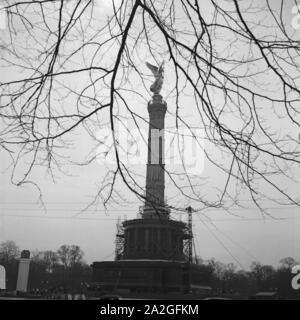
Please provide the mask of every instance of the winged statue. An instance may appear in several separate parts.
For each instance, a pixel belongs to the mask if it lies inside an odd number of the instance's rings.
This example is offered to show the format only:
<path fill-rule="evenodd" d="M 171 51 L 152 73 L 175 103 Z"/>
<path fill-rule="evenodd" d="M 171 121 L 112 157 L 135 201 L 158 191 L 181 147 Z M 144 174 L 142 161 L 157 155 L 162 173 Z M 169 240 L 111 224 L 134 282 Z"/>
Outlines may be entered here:
<path fill-rule="evenodd" d="M 151 70 L 155 78 L 155 80 L 153 84 L 151 85 L 150 90 L 152 92 L 155 94 L 159 94 L 162 88 L 164 76 L 164 62 L 158 67 L 146 62 L 147 67 Z"/>

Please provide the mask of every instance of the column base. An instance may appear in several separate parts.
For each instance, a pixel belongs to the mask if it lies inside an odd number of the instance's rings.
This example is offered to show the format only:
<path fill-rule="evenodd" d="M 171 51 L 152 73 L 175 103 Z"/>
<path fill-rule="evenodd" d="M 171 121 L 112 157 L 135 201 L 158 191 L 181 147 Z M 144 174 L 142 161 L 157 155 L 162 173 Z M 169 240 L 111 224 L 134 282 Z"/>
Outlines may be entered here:
<path fill-rule="evenodd" d="M 164 206 L 158 206 L 154 208 L 152 206 L 148 206 L 146 205 L 143 210 L 142 216 L 146 219 L 159 219 L 163 218 L 165 219 L 169 219 L 170 211 L 170 209 Z"/>

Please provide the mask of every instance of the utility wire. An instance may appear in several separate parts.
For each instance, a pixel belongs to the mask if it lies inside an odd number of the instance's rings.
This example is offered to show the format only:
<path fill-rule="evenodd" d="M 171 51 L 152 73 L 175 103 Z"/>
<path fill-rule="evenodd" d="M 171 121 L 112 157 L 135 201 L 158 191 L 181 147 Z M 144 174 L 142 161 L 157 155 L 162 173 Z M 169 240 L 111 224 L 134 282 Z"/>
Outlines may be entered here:
<path fill-rule="evenodd" d="M 0 212 L 0 217 L 9 217 L 30 218 L 55 219 L 59 219 L 80 220 L 100 220 L 98 221 L 111 220 L 116 221 L 119 219 L 117 218 L 88 217 L 68 216 L 57 216 L 43 215 L 11 214 L 1 214 Z M 267 218 L 269 219 L 255 218 L 231 218 L 217 219 L 219 218 L 213 219 L 201 219 L 204 221 L 209 222 L 213 221 L 214 222 L 241 222 L 258 221 L 263 222 L 267 221 L 272 222 L 280 222 L 285 221 L 300 220 L 300 217 L 289 217 L 285 218 L 281 218 L 275 219 Z M 136 216 L 137 214 L 138 213 L 134 213 L 131 215 Z M 111 215 L 109 213 L 108 217 Z M 125 214 L 128 215 L 128 213 Z"/>
<path fill-rule="evenodd" d="M 236 258 L 226 246 L 214 233 L 202 219 L 197 215 L 198 218 L 203 224 L 215 239 L 224 249 L 236 262 L 243 270 L 245 269 L 241 262 Z"/>
<path fill-rule="evenodd" d="M 212 221 L 208 221 L 215 229 L 231 242 L 238 247 L 243 251 L 245 252 L 247 256 L 248 256 L 252 259 L 254 259 L 254 261 L 258 261 L 258 259 L 247 249 L 241 245 L 236 241 L 228 235 L 223 231 L 216 226 Z"/>

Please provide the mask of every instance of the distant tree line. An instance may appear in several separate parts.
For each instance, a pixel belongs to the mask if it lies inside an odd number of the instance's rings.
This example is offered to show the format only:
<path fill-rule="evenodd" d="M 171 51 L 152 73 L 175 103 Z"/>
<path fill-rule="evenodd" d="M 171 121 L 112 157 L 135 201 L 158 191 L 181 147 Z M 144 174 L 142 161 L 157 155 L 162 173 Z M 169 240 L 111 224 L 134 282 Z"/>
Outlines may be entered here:
<path fill-rule="evenodd" d="M 204 261 L 200 258 L 196 258 L 194 262 L 205 266 L 205 273 L 209 279 L 210 285 L 215 293 L 221 295 L 236 295 L 248 297 L 258 292 L 270 291 L 277 292 L 279 297 L 283 299 L 300 299 L 300 290 L 294 290 L 291 285 L 292 275 L 291 270 L 293 266 L 299 264 L 293 257 L 287 257 L 280 260 L 278 267 L 268 265 L 264 265 L 258 262 L 253 262 L 248 271 L 238 269 L 233 263 L 225 264 L 214 259 L 214 258 Z M 92 268 L 83 260 L 84 253 L 78 245 L 63 245 L 56 251 L 35 251 L 31 252 L 31 260 L 29 278 L 29 290 L 38 290 L 43 292 L 64 291 L 74 291 L 85 290 L 91 283 Z M 18 270 L 18 260 L 20 256 L 20 250 L 14 241 L 5 241 L 0 244 L 0 264 L 4 266 L 6 270 L 8 290 L 15 290 Z"/>
<path fill-rule="evenodd" d="M 56 251 L 35 251 L 31 252 L 31 259 L 29 277 L 29 291 L 36 290 L 42 292 L 80 290 L 84 289 L 90 281 L 91 273 L 91 268 L 83 259 L 84 253 L 78 245 L 63 245 Z M 18 260 L 20 256 L 20 251 L 15 242 L 10 240 L 0 243 L 0 264 L 4 266 L 6 270 L 7 286 L 7 290 L 15 290 L 16 286 L 18 271 Z"/>
<path fill-rule="evenodd" d="M 291 282 L 294 275 L 290 272 L 293 266 L 299 264 L 293 257 L 287 257 L 280 260 L 278 268 L 271 265 L 264 265 L 256 261 L 251 264 L 249 271 L 242 270 L 238 270 L 234 263 L 224 264 L 213 259 L 203 262 L 211 268 L 211 280 L 210 282 L 214 292 L 224 295 L 229 294 L 236 294 L 244 297 L 248 297 L 260 292 L 277 292 L 279 299 L 300 299 L 300 290 L 294 290 L 292 287 Z"/>

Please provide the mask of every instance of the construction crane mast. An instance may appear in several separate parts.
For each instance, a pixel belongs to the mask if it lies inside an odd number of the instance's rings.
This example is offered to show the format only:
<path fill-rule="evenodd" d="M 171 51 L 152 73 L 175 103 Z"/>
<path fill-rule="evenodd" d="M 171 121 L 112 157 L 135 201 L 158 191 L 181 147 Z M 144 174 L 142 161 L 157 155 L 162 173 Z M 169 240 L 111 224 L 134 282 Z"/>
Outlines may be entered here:
<path fill-rule="evenodd" d="M 192 221 L 192 216 L 193 208 L 190 206 L 186 208 L 186 210 L 188 213 L 188 260 L 189 264 L 192 264 L 193 262 L 193 238 Z"/>

